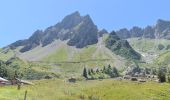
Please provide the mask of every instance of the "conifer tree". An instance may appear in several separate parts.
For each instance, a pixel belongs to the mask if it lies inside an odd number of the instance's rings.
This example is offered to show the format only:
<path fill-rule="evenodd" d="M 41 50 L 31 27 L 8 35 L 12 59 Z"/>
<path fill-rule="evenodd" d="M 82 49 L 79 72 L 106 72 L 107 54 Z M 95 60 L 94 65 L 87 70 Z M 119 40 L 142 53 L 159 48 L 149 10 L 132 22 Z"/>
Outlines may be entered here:
<path fill-rule="evenodd" d="M 92 69 L 91 68 L 91 73 L 94 74 L 95 74 L 94 70 Z"/>
<path fill-rule="evenodd" d="M 112 73 L 112 69 L 110 64 L 109 63 L 106 73 L 106 75 L 107 73 L 110 77 Z"/>
<path fill-rule="evenodd" d="M 83 77 L 88 78 L 87 71 L 86 67 L 84 67 L 83 72 Z"/>
<path fill-rule="evenodd" d="M 91 76 L 92 74 L 90 69 L 88 69 L 88 75 Z"/>
<path fill-rule="evenodd" d="M 116 67 L 113 67 L 113 69 L 114 77 L 118 77 L 119 75 L 119 73 Z"/>
<path fill-rule="evenodd" d="M 98 68 L 96 71 L 96 73 L 99 73 L 100 72 Z"/>
<path fill-rule="evenodd" d="M 166 82 L 166 77 L 165 72 L 162 72 L 164 71 L 160 68 L 158 71 L 158 76 L 159 82 L 162 82 L 160 83 L 165 82 Z"/>
<path fill-rule="evenodd" d="M 106 67 L 104 65 L 102 72 L 105 73 L 106 73 Z"/>

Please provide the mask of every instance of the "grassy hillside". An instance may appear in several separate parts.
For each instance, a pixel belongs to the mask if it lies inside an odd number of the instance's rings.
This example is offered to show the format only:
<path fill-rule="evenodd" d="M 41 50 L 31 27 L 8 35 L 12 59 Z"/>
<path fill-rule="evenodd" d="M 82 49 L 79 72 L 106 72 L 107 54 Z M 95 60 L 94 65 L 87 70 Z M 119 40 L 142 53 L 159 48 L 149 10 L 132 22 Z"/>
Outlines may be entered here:
<path fill-rule="evenodd" d="M 101 67 L 111 64 L 109 65 L 114 66 L 118 68 L 124 68 L 125 64 L 125 60 L 119 56 L 117 55 L 116 55 L 107 48 L 105 46 L 105 40 L 106 40 L 108 36 L 106 33 L 103 37 L 99 38 L 99 42 L 96 44 L 92 45 L 79 49 L 73 46 L 68 46 L 66 41 L 57 40 L 49 45 L 48 45 L 44 47 L 39 46 L 30 51 L 23 53 L 17 53 L 17 56 L 20 58 L 30 62 L 33 66 L 32 68 L 38 71 L 40 70 L 40 72 L 43 71 L 40 66 L 45 66 L 46 68 L 49 67 L 49 69 L 44 71 L 50 72 L 49 71 L 57 74 L 60 73 L 64 76 L 69 76 L 67 77 L 74 76 L 80 76 L 82 73 L 83 67 L 86 67 L 84 66 L 91 68 Z M 6 53 L 8 54 L 1 53 L 0 55 L 1 59 L 8 59 L 15 54 L 13 52 L 12 50 L 10 50 Z M 20 48 L 17 48 L 15 51 L 19 51 Z"/>
<path fill-rule="evenodd" d="M 50 69 L 53 68 L 49 65 L 45 65 L 38 63 L 32 63 L 22 60 L 18 58 L 12 58 L 10 59 L 5 62 L 6 61 L 1 61 L 0 68 L 1 69 L 0 72 L 1 73 L 0 77 L 3 77 L 7 79 L 13 79 L 15 77 L 24 79 L 33 80 L 43 79 L 47 76 L 54 77 L 59 77 L 59 73 L 55 72 L 55 73 Z"/>
<path fill-rule="evenodd" d="M 42 59 L 43 61 L 56 62 L 62 62 L 66 61 L 71 62 L 81 61 L 94 60 L 111 59 L 116 59 L 117 55 L 116 57 L 110 50 L 105 47 L 105 43 L 104 42 L 106 38 L 108 35 L 103 36 L 105 37 L 100 38 L 98 43 L 93 45 L 90 45 L 84 48 L 80 49 L 78 49 L 74 47 L 69 46 L 65 44 L 64 44 L 58 48 L 57 47 L 56 51 L 48 55 Z"/>
<path fill-rule="evenodd" d="M 132 48 L 127 41 L 128 40 L 123 40 L 118 37 L 114 31 L 110 33 L 108 38 L 107 39 L 105 43 L 106 43 L 106 47 L 112 51 L 112 52 L 125 58 L 129 60 L 139 60 L 137 61 L 141 60 L 141 55 Z"/>
<path fill-rule="evenodd" d="M 170 51 L 168 51 L 164 53 L 159 56 L 155 61 L 155 63 L 169 66 L 170 68 Z"/>
<path fill-rule="evenodd" d="M 112 99 L 119 100 L 169 100 L 170 96 L 169 94 L 170 84 L 166 83 L 161 84 L 159 83 L 151 82 L 141 83 L 126 81 L 117 81 L 112 79 L 106 80 L 82 81 L 78 82 L 75 84 L 68 83 L 61 80 L 55 79 L 51 80 L 48 80 L 34 81 L 35 85 L 33 86 L 26 86 L 22 87 L 20 91 L 17 90 L 15 86 L 2 87 L 0 90 L 0 99 L 7 100 L 23 100 L 25 90 L 29 91 L 28 92 L 27 99 L 30 100 L 114 100 Z"/>
<path fill-rule="evenodd" d="M 128 39 L 128 40 L 132 47 L 139 51 L 144 52 L 151 52 L 158 53 L 166 51 L 166 48 L 169 44 L 170 46 L 170 40 L 164 39 L 152 39 L 144 38 L 146 39 L 134 38 L 130 38 L 132 39 Z M 164 45 L 165 48 L 163 50 L 159 50 L 158 47 L 159 43 L 160 44 Z"/>
<path fill-rule="evenodd" d="M 148 63 L 153 63 L 155 59 L 156 59 L 162 54 L 170 50 L 167 48 L 169 44 L 170 46 L 170 40 L 162 39 L 150 39 L 144 38 L 146 39 L 136 38 L 132 38 L 127 40 L 129 41 L 129 42 L 132 47 L 141 54 L 144 60 Z M 158 47 L 159 45 L 163 45 L 164 47 L 161 51 Z"/>
<path fill-rule="evenodd" d="M 108 36 L 109 35 L 106 35 L 101 38 L 100 38 L 98 43 L 93 45 L 91 45 L 81 49 L 78 49 L 74 47 L 69 46 L 66 44 L 61 44 L 63 45 L 59 47 L 61 48 L 57 48 L 55 52 L 51 53 L 45 57 L 41 60 L 39 61 L 50 63 L 54 63 L 59 65 L 53 68 L 56 69 L 54 68 L 61 69 L 59 70 L 63 73 L 71 73 L 75 75 L 77 73 L 80 75 L 84 66 L 91 67 L 102 67 L 106 65 L 110 64 L 113 66 L 120 68 L 125 65 L 124 64 L 125 60 L 118 56 L 114 54 L 108 49 L 105 46 L 105 41 Z"/>
<path fill-rule="evenodd" d="M 14 56 L 14 52 L 11 50 L 6 50 L 0 49 L 0 60 L 6 61 L 10 58 Z"/>

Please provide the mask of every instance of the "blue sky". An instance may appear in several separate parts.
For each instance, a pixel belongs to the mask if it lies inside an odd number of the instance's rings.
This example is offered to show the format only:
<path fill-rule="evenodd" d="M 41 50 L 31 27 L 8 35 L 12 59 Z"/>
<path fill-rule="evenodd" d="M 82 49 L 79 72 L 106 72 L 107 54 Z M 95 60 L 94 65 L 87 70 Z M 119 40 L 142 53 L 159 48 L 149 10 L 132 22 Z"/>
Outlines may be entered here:
<path fill-rule="evenodd" d="M 100 28 L 98 29 L 104 28 L 108 30 L 108 31 L 117 30 L 124 27 L 129 28 L 133 27 L 131 26 L 136 26 L 145 27 L 146 25 L 150 25 L 155 24 L 157 19 L 161 19 L 170 20 L 170 0 L 1 0 L 0 3 L 0 47 L 2 47 L 16 41 L 16 40 L 28 38 L 35 30 L 39 29 L 43 29 L 47 28 L 47 27 L 55 24 L 63 19 L 63 17 L 73 12 L 78 11 L 83 15 L 89 14 L 93 20 L 95 24 Z"/>

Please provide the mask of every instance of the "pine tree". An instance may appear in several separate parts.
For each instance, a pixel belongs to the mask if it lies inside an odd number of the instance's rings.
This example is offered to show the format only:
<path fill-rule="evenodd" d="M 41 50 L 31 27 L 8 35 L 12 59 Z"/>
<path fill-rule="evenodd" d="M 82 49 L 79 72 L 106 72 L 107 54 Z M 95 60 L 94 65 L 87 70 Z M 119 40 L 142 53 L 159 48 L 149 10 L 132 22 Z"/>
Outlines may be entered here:
<path fill-rule="evenodd" d="M 109 64 L 107 69 L 106 70 L 106 75 L 107 73 L 110 77 L 112 74 L 112 69 L 110 64 Z"/>
<path fill-rule="evenodd" d="M 86 67 L 84 67 L 83 72 L 83 77 L 88 78 L 87 71 Z"/>
<path fill-rule="evenodd" d="M 106 73 L 106 67 L 104 65 L 102 72 L 102 73 Z"/>
<path fill-rule="evenodd" d="M 92 69 L 91 68 L 91 73 L 94 74 L 95 74 L 94 70 Z"/>
<path fill-rule="evenodd" d="M 165 82 L 166 82 L 166 77 L 165 72 L 162 72 L 164 71 L 160 68 L 158 71 L 158 76 L 159 82 L 162 82 L 160 83 Z"/>
<path fill-rule="evenodd" d="M 170 74 L 167 75 L 168 78 L 167 79 L 168 83 L 170 83 Z"/>
<path fill-rule="evenodd" d="M 100 72 L 98 68 L 96 71 L 96 73 L 99 73 Z"/>
<path fill-rule="evenodd" d="M 88 69 L 88 75 L 91 76 L 92 74 L 90 69 Z"/>
<path fill-rule="evenodd" d="M 114 77 L 118 77 L 119 75 L 119 73 L 116 67 L 113 67 L 113 69 Z"/>

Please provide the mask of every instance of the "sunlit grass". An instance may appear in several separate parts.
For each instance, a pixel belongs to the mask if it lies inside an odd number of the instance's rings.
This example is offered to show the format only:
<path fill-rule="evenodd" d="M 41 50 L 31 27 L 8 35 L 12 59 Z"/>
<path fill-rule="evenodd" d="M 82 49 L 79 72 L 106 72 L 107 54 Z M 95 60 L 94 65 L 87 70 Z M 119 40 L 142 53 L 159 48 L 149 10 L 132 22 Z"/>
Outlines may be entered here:
<path fill-rule="evenodd" d="M 78 100 L 82 99 L 89 100 L 168 100 L 170 97 L 169 92 L 170 94 L 170 84 L 166 83 L 162 84 L 153 82 L 140 83 L 127 81 L 118 81 L 111 79 L 104 80 L 86 81 L 82 81 L 75 83 L 76 84 L 72 83 L 65 82 L 62 80 L 56 79 L 52 79 L 54 80 L 48 80 L 34 81 L 35 85 L 31 86 L 23 86 L 21 90 L 17 90 L 16 86 L 2 87 L 0 89 L 0 100 L 23 100 L 24 95 L 24 91 L 27 90 L 28 92 L 28 100 Z"/>

